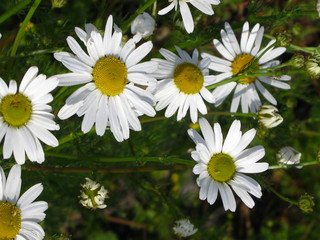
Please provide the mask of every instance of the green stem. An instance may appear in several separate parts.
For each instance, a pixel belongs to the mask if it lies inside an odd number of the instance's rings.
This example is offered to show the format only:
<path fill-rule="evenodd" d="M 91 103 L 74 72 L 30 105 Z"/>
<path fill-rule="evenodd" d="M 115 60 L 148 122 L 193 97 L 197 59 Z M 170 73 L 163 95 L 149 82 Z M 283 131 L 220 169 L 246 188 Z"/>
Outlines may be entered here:
<path fill-rule="evenodd" d="M 0 16 L 0 24 L 2 23 L 18 12 L 26 6 L 32 1 L 30 0 L 25 0 L 20 2 L 16 5 Z"/>
<path fill-rule="evenodd" d="M 183 165 L 172 165 L 168 166 L 164 166 L 148 167 L 128 168 L 101 168 L 97 169 L 81 168 L 60 168 L 54 167 L 34 166 L 27 166 L 26 168 L 29 170 L 41 171 L 41 172 L 45 171 L 50 172 L 54 172 L 75 173 L 91 173 L 94 171 L 101 173 L 125 173 L 146 172 L 160 171 L 167 170 L 183 170 L 187 168 L 187 166 Z"/>
<path fill-rule="evenodd" d="M 29 11 L 22 24 L 15 39 L 11 52 L 10 56 L 15 56 L 19 45 L 25 32 L 26 27 L 33 15 L 41 1 L 42 0 L 35 0 Z"/>
<path fill-rule="evenodd" d="M 306 135 L 315 136 L 320 136 L 320 133 L 318 132 L 307 130 L 302 130 L 299 132 Z"/>
<path fill-rule="evenodd" d="M 149 7 L 155 2 L 157 1 L 155 0 L 150 0 L 148 1 L 142 6 L 136 10 L 135 14 L 134 14 L 126 21 L 125 22 L 122 27 L 123 31 L 123 32 L 127 32 L 130 27 L 130 26 L 132 22 L 137 16 L 141 14 Z"/>
<path fill-rule="evenodd" d="M 301 51 L 312 54 L 317 48 L 318 47 L 303 47 L 292 44 L 289 44 L 291 45 L 287 48 L 297 51 Z M 266 34 L 264 34 L 264 36 L 270 39 L 274 39 L 274 37 L 270 35 Z"/>
<path fill-rule="evenodd" d="M 104 157 L 80 156 L 61 153 L 51 152 L 46 152 L 46 156 L 50 156 L 52 157 L 66 159 L 75 160 L 92 159 L 96 161 L 103 162 L 109 162 L 107 163 L 116 162 L 149 162 L 168 163 L 182 164 L 185 165 L 194 166 L 195 162 L 194 161 L 182 159 L 174 157 L 119 157 L 121 158 Z"/>
<path fill-rule="evenodd" d="M 273 187 L 269 186 L 266 188 L 272 192 L 281 199 L 293 205 L 299 206 L 299 203 L 288 198 L 284 196 L 275 190 Z"/>
<path fill-rule="evenodd" d="M 208 115 L 218 115 L 233 116 L 248 117 L 257 117 L 257 114 L 255 113 L 245 113 L 229 112 L 208 112 Z"/>
<path fill-rule="evenodd" d="M 301 166 L 305 166 L 316 165 L 320 163 L 317 161 L 309 161 L 311 162 L 306 162 L 297 164 L 283 165 L 285 164 L 273 165 L 269 166 L 268 170 L 269 169 L 275 170 L 277 169 L 281 169 L 294 167 Z"/>
<path fill-rule="evenodd" d="M 244 74 L 239 76 L 235 76 L 233 77 L 222 81 L 211 85 L 206 87 L 209 90 L 211 90 L 219 86 L 232 82 L 245 78 L 263 76 L 281 76 L 287 74 L 294 73 L 298 73 L 301 71 L 299 70 L 292 70 L 290 71 L 270 72 L 258 72 L 256 71 L 252 73 L 248 74 Z"/>

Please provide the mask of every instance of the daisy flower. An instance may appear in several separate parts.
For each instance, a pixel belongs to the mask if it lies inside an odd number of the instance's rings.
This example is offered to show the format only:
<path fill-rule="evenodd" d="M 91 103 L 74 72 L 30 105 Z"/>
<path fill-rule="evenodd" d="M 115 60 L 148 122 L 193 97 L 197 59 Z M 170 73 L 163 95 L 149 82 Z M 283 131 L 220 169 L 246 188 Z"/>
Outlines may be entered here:
<path fill-rule="evenodd" d="M 215 13 L 214 12 L 211 5 L 218 5 L 220 4 L 220 0 L 169 0 L 170 4 L 166 7 L 158 12 L 159 15 L 164 15 L 166 14 L 174 8 L 176 12 L 179 5 L 182 18 L 184 26 L 187 32 L 189 33 L 193 32 L 194 28 L 194 23 L 189 7 L 187 3 L 189 3 L 202 12 L 208 15 L 212 15 Z"/>
<path fill-rule="evenodd" d="M 300 162 L 301 157 L 301 153 L 289 146 L 284 146 L 286 147 L 283 147 L 278 151 L 276 155 L 278 160 L 280 164 L 285 165 L 290 165 L 299 164 Z M 297 166 L 295 167 L 300 169 L 303 167 L 301 166 Z"/>
<path fill-rule="evenodd" d="M 163 48 L 159 50 L 161 54 L 166 60 L 160 59 L 151 59 L 151 61 L 158 63 L 158 71 L 153 74 L 156 78 L 161 79 L 158 83 L 158 85 L 155 91 L 155 97 L 158 102 L 156 106 L 157 111 L 161 110 L 167 107 L 165 114 L 167 118 L 171 117 L 177 111 L 177 119 L 178 121 L 185 117 L 189 108 L 190 110 L 190 115 L 193 123 L 197 122 L 198 118 L 198 111 L 203 114 L 207 114 L 207 108 L 202 98 L 211 103 L 214 101 L 213 97 L 209 90 L 206 89 L 206 86 L 211 85 L 215 80 L 215 76 L 209 76 L 209 71 L 207 67 L 210 63 L 210 58 L 205 58 L 198 62 L 199 53 L 197 49 L 194 50 L 191 57 L 186 51 L 182 50 L 178 47 L 176 47 L 179 56 Z"/>
<path fill-rule="evenodd" d="M 194 226 L 190 221 L 189 219 L 181 219 L 175 222 L 175 227 L 174 225 L 173 230 L 175 234 L 176 235 L 180 237 L 188 237 L 194 234 L 198 231 L 198 229 L 194 227 Z"/>
<path fill-rule="evenodd" d="M 213 43 L 218 51 L 225 59 L 220 58 L 204 53 L 202 57 L 210 57 L 211 61 L 209 68 L 220 73 L 216 77 L 217 82 L 230 78 L 233 76 L 240 76 L 244 70 L 250 67 L 254 70 L 262 69 L 276 66 L 280 64 L 280 61 L 273 60 L 285 52 L 286 48 L 282 47 L 275 48 L 271 45 L 275 44 L 275 40 L 271 40 L 261 51 L 260 48 L 263 36 L 264 28 L 257 24 L 253 27 L 251 33 L 249 29 L 249 23 L 245 21 L 242 31 L 240 44 L 239 44 L 231 27 L 228 23 L 225 23 L 225 29 L 221 30 L 222 43 L 218 40 L 214 38 Z M 282 89 L 290 89 L 290 86 L 284 82 L 292 79 L 287 74 L 279 77 L 262 76 L 254 77 L 248 77 L 238 80 L 238 82 L 231 82 L 218 87 L 214 89 L 213 94 L 215 98 L 215 106 L 219 106 L 234 89 L 235 89 L 230 111 L 232 112 L 236 112 L 241 101 L 242 112 L 246 113 L 250 112 L 255 113 L 261 104 L 258 92 L 259 91 L 271 104 L 276 105 L 277 101 L 271 94 L 262 84 L 263 83 Z"/>
<path fill-rule="evenodd" d="M 12 154 L 18 164 L 25 164 L 25 153 L 30 161 L 41 163 L 44 161 L 44 153 L 39 140 L 50 146 L 57 147 L 59 142 L 49 130 L 59 130 L 59 126 L 53 120 L 54 116 L 51 112 L 52 108 L 47 104 L 54 100 L 50 92 L 57 87 L 58 83 L 57 78 L 53 77 L 46 79 L 46 76 L 42 74 L 38 75 L 38 67 L 31 67 L 25 74 L 18 89 L 17 83 L 14 79 L 9 82 L 9 87 L 1 77 L 0 80 L 0 142 L 4 137 L 3 154 L 4 159 L 10 158 Z"/>
<path fill-rule="evenodd" d="M 40 240 L 44 238 L 45 234 L 42 228 L 38 223 L 42 221 L 46 216 L 44 212 L 48 207 L 47 202 L 41 201 L 33 202 L 41 193 L 43 191 L 43 187 L 41 183 L 35 185 L 30 188 L 19 198 L 21 187 L 21 166 L 17 164 L 11 168 L 7 180 L 2 168 L 0 166 L 0 211 L 1 215 L 0 222 L 0 239 L 30 240 Z"/>
<path fill-rule="evenodd" d="M 81 191 L 80 189 L 81 195 L 79 196 L 80 200 L 80 203 L 86 208 L 95 210 L 96 208 L 103 209 L 107 207 L 107 206 L 104 202 L 106 198 L 109 198 L 108 193 L 108 191 L 101 184 L 94 181 L 89 178 L 84 178 L 86 179 L 86 183 L 85 184 L 81 184 L 82 188 Z"/>
<path fill-rule="evenodd" d="M 255 204 L 250 194 L 258 198 L 262 196 L 260 185 L 253 179 L 243 173 L 259 173 L 268 170 L 268 163 L 255 163 L 265 156 L 265 150 L 263 146 L 258 146 L 245 149 L 253 139 L 256 133 L 256 129 L 252 129 L 243 134 L 240 130 L 241 124 L 239 120 L 234 120 L 224 141 L 219 123 L 215 123 L 213 129 L 205 118 L 201 118 L 199 122 L 203 137 L 194 129 L 189 129 L 188 133 L 196 145 L 196 150 L 191 153 L 192 158 L 197 162 L 193 169 L 194 174 L 199 175 L 197 182 L 200 188 L 199 197 L 202 200 L 207 199 L 209 204 L 213 204 L 216 200 L 219 192 L 220 193 L 224 208 L 227 212 L 228 209 L 234 212 L 236 208 L 236 203 L 234 195 L 231 189 L 235 192 L 248 207 L 252 208 Z"/>
<path fill-rule="evenodd" d="M 145 114 L 153 117 L 156 113 L 152 106 L 156 103 L 152 94 L 139 86 L 143 86 L 147 87 L 156 85 L 156 79 L 148 74 L 158 69 L 155 62 L 150 62 L 139 63 L 151 50 L 153 45 L 150 41 L 142 44 L 136 48 L 136 42 L 138 37 L 128 40 L 124 46 L 122 44 L 122 32 L 116 25 L 113 33 L 113 19 L 110 15 L 105 26 L 105 31 L 103 37 L 92 24 L 86 24 L 85 31 L 79 28 L 75 28 L 75 32 L 87 49 L 88 53 L 85 52 L 74 38 L 70 36 L 67 39 L 67 43 L 74 54 L 63 52 L 55 53 L 53 56 L 73 73 L 58 74 L 59 86 L 83 85 L 67 98 L 66 103 L 58 113 L 59 119 L 66 119 L 75 114 L 79 116 L 84 116 L 81 128 L 84 133 L 87 133 L 95 123 L 96 133 L 101 136 L 105 133 L 106 128 L 110 125 L 110 129 L 117 141 L 122 141 L 129 138 L 129 128 L 137 131 L 141 131 L 141 125 L 137 115 Z"/>

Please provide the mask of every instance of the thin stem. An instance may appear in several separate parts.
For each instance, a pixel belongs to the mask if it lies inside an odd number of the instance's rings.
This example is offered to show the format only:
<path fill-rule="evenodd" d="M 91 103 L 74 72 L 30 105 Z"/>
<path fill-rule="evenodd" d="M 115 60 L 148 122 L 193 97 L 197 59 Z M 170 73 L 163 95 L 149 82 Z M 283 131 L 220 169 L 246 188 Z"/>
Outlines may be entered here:
<path fill-rule="evenodd" d="M 268 170 L 269 169 L 275 170 L 277 169 L 281 169 L 294 167 L 301 166 L 305 166 L 316 165 L 320 163 L 317 161 L 309 161 L 311 162 L 306 162 L 297 164 L 283 165 L 285 164 L 273 165 L 269 166 Z"/>
<path fill-rule="evenodd" d="M 248 74 L 244 74 L 239 76 L 235 76 L 229 79 L 224 80 L 220 82 L 207 86 L 208 91 L 209 90 L 211 90 L 219 86 L 232 82 L 245 78 L 261 76 L 281 76 L 287 74 L 300 72 L 300 70 L 293 70 L 289 71 L 273 72 L 258 72 L 256 71 L 252 73 Z"/>
<path fill-rule="evenodd" d="M 26 27 L 33 15 L 41 1 L 42 0 L 35 0 L 29 11 L 22 24 L 15 39 L 11 52 L 10 56 L 15 56 L 19 45 L 25 32 Z"/>
<path fill-rule="evenodd" d="M 188 166 L 182 165 L 173 165 L 169 166 L 162 166 L 148 167 L 128 168 L 102 168 L 98 169 L 80 168 L 63 168 L 49 167 L 33 166 L 29 166 L 25 167 L 29 170 L 38 171 L 54 172 L 73 173 L 92 173 L 93 171 L 101 173 L 123 173 L 144 172 L 151 172 L 155 171 L 172 170 L 183 170 L 188 168 Z"/>
<path fill-rule="evenodd" d="M 137 162 L 139 161 L 148 162 L 169 163 L 182 164 L 191 166 L 195 166 L 195 162 L 194 161 L 182 159 L 174 157 L 122 157 L 118 158 L 106 157 L 96 157 L 95 155 L 94 159 L 95 161 L 112 163 L 110 162 Z M 74 160 L 88 159 L 92 159 L 94 157 L 88 156 L 80 156 L 61 153 L 51 152 L 46 152 L 46 155 L 54 157 L 59 158 Z"/>
<path fill-rule="evenodd" d="M 320 133 L 318 132 L 307 130 L 300 130 L 299 134 L 300 133 L 305 134 L 305 135 L 316 136 L 320 136 Z"/>
<path fill-rule="evenodd" d="M 307 53 L 312 53 L 310 54 L 314 53 L 314 51 L 318 48 L 316 47 L 303 47 L 292 44 L 290 44 L 290 46 L 288 48 L 293 50 L 306 52 Z M 270 35 L 266 34 L 264 34 L 264 36 L 270 39 L 274 39 L 274 37 Z"/>
<path fill-rule="evenodd" d="M 32 1 L 30 0 L 25 0 L 20 2 L 16 5 L 0 16 L 0 24 L 2 23 L 18 12 L 26 6 Z"/>
<path fill-rule="evenodd" d="M 299 206 L 299 203 L 288 198 L 284 196 L 275 190 L 273 187 L 269 186 L 266 188 L 272 192 L 281 199 L 293 205 Z"/>
<path fill-rule="evenodd" d="M 220 115 L 233 116 L 248 117 L 257 117 L 257 114 L 255 113 L 245 113 L 229 112 L 208 112 L 208 115 Z"/>

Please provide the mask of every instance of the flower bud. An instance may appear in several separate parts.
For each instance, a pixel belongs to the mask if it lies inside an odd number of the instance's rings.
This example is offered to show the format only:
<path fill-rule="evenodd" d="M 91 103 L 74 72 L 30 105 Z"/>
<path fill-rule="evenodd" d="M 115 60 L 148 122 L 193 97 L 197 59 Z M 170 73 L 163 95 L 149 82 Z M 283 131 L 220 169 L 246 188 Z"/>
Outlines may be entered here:
<path fill-rule="evenodd" d="M 107 194 L 108 194 L 108 192 L 101 184 L 94 181 L 88 178 L 84 178 L 86 179 L 86 183 L 81 185 L 84 189 L 80 190 L 81 194 L 79 197 L 80 198 L 80 202 L 84 207 L 95 210 L 97 208 L 102 209 L 108 206 L 104 204 L 104 199 L 109 198 Z"/>
<path fill-rule="evenodd" d="M 277 154 L 277 158 L 279 163 L 284 165 L 288 165 L 299 164 L 300 162 L 301 157 L 301 153 L 291 147 L 287 146 L 285 146 L 280 149 Z M 296 166 L 296 168 L 302 168 L 302 166 Z"/>
<path fill-rule="evenodd" d="M 146 37 L 151 36 L 155 28 L 155 21 L 148 13 L 144 12 L 143 13 L 137 16 L 134 20 L 131 25 L 131 33 L 134 34 L 138 34 L 145 38 Z"/>
<path fill-rule="evenodd" d="M 316 54 L 318 53 L 314 54 L 310 57 L 307 60 L 305 65 L 307 73 L 309 74 L 312 79 L 319 79 L 320 77 L 320 54 Z"/>
<path fill-rule="evenodd" d="M 305 64 L 305 59 L 304 55 L 297 53 L 299 54 L 295 54 L 291 59 L 292 64 L 295 68 L 299 69 L 303 67 Z"/>
<path fill-rule="evenodd" d="M 272 128 L 278 126 L 281 122 L 282 124 L 283 119 L 281 115 L 277 113 L 278 111 L 279 110 L 275 107 L 271 105 L 262 105 L 258 111 L 257 113 L 258 117 L 258 121 L 260 125 L 264 126 L 266 128 Z"/>
<path fill-rule="evenodd" d="M 313 212 L 313 208 L 315 204 L 314 205 L 313 197 L 309 195 L 306 192 L 304 195 L 300 196 L 299 202 L 298 202 L 300 210 L 304 212 L 304 213 L 308 213 Z"/>
<path fill-rule="evenodd" d="M 280 33 L 276 36 L 277 44 L 282 47 L 286 47 L 290 46 L 290 45 L 292 41 L 292 35 L 289 33 L 285 31 Z"/>
<path fill-rule="evenodd" d="M 67 0 L 51 0 L 52 4 L 52 7 L 55 8 L 62 8 L 67 2 Z"/>

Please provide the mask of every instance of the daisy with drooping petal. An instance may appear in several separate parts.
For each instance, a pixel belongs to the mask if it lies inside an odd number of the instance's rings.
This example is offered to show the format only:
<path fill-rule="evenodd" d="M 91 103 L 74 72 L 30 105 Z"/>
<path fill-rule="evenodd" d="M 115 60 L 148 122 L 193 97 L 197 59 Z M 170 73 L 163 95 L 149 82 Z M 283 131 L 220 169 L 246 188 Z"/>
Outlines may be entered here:
<path fill-rule="evenodd" d="M 278 151 L 276 155 L 278 160 L 280 164 L 285 165 L 290 165 L 299 164 L 300 162 L 301 157 L 301 153 L 289 146 L 284 146 L 286 147 L 283 147 Z M 301 168 L 304 166 L 296 166 L 296 168 Z"/>
<path fill-rule="evenodd" d="M 73 73 L 58 74 L 59 86 L 70 86 L 74 85 L 85 84 L 68 97 L 65 104 L 58 114 L 60 119 L 66 119 L 75 114 L 79 116 L 84 116 L 81 128 L 84 133 L 87 133 L 95 123 L 96 133 L 101 136 L 105 133 L 106 128 L 109 126 L 112 133 L 119 142 L 129 138 L 129 128 L 137 131 L 141 131 L 141 125 L 137 115 L 145 114 L 149 116 L 155 116 L 155 111 L 152 106 L 156 103 L 152 93 L 136 85 L 149 87 L 156 85 L 156 79 L 148 74 L 157 70 L 157 63 L 149 61 L 150 62 L 139 63 L 151 50 L 153 45 L 150 41 L 142 44 L 136 48 L 136 42 L 138 37 L 128 40 L 123 47 L 121 43 L 122 39 L 122 33 L 120 29 L 115 26 L 115 30 L 112 34 L 113 28 L 113 18 L 109 15 L 103 37 L 92 24 L 86 24 L 86 31 L 79 28 L 75 28 L 76 33 L 87 48 L 88 53 L 85 52 L 74 38 L 70 36 L 67 39 L 68 45 L 74 54 L 63 52 L 55 53 L 54 57 Z"/>
<path fill-rule="evenodd" d="M 258 163 L 256 162 L 265 156 L 265 150 L 263 146 L 257 146 L 246 149 L 256 134 L 256 130 L 252 129 L 243 134 L 240 129 L 241 125 L 240 120 L 234 120 L 224 141 L 221 129 L 219 123 L 215 123 L 213 129 L 205 118 L 201 118 L 199 122 L 203 137 L 195 129 L 189 129 L 188 133 L 196 145 L 196 150 L 191 153 L 192 158 L 197 162 L 193 169 L 194 174 L 199 175 L 197 182 L 200 188 L 199 197 L 202 200 L 207 199 L 209 204 L 213 204 L 216 200 L 219 192 L 220 193 L 223 204 L 225 210 L 235 211 L 236 207 L 236 203 L 232 189 L 250 209 L 255 205 L 255 204 L 250 194 L 258 198 L 262 196 L 260 185 L 253 179 L 243 173 L 259 173 L 268 170 L 268 163 Z"/>
<path fill-rule="evenodd" d="M 216 5 L 220 4 L 220 0 L 169 0 L 170 4 L 166 7 L 158 12 L 159 15 L 164 15 L 166 14 L 174 8 L 176 12 L 179 5 L 182 18 L 184 26 L 187 32 L 189 33 L 193 32 L 194 28 L 194 23 L 189 7 L 187 3 L 191 4 L 202 12 L 208 15 L 212 15 L 215 13 L 214 12 L 211 5 Z"/>
<path fill-rule="evenodd" d="M 44 238 L 45 234 L 42 228 L 38 223 L 44 220 L 45 216 L 46 216 L 44 212 L 48 207 L 47 202 L 39 201 L 34 202 L 36 198 L 40 195 L 43 190 L 43 187 L 41 183 L 35 185 L 30 188 L 19 198 L 21 187 L 21 166 L 17 164 L 11 168 L 7 180 L 2 168 L 0 166 L 0 239 L 9 240 L 9 239 L 22 240 L 40 240 Z"/>
<path fill-rule="evenodd" d="M 186 51 L 180 49 L 179 47 L 176 47 L 179 56 L 165 49 L 160 49 L 160 52 L 166 60 L 156 58 L 151 60 L 158 63 L 158 71 L 153 74 L 157 79 L 161 79 L 158 83 L 158 85 L 155 91 L 155 97 L 158 102 L 156 106 L 157 111 L 167 108 L 164 115 L 169 118 L 176 112 L 178 121 L 185 117 L 188 110 L 190 109 L 190 115 L 193 123 L 197 122 L 198 118 L 198 111 L 203 114 L 207 114 L 207 108 L 202 98 L 211 103 L 214 101 L 213 97 L 209 90 L 206 89 L 206 86 L 211 85 L 215 80 L 215 76 L 209 76 L 208 66 L 210 62 L 209 58 L 202 59 L 199 63 L 199 53 L 197 49 L 195 49 L 191 57 Z"/>
<path fill-rule="evenodd" d="M 233 31 L 229 23 L 225 23 L 225 29 L 221 30 L 222 43 L 218 40 L 214 38 L 213 42 L 217 50 L 225 59 L 219 58 L 206 53 L 201 56 L 206 57 L 210 57 L 211 61 L 209 68 L 221 74 L 217 74 L 217 82 L 236 76 L 240 76 L 249 67 L 254 70 L 262 69 L 276 66 L 281 63 L 277 60 L 273 60 L 285 52 L 286 48 L 282 47 L 275 48 L 271 45 L 275 44 L 275 40 L 271 40 L 266 47 L 260 50 L 261 43 L 263 37 L 264 27 L 260 27 L 260 24 L 256 24 L 250 32 L 249 27 L 249 23 L 245 22 L 243 26 L 240 44 L 239 44 Z M 235 82 L 231 82 L 218 87 L 214 89 L 213 94 L 215 98 L 215 106 L 219 106 L 235 88 L 230 111 L 236 112 L 241 101 L 242 112 L 246 113 L 250 112 L 254 113 L 258 110 L 261 103 L 258 93 L 258 90 L 271 104 L 276 105 L 277 101 L 268 90 L 264 87 L 262 83 L 268 84 L 275 87 L 283 89 L 290 89 L 290 85 L 284 82 L 292 79 L 287 74 L 279 77 L 262 76 L 254 77 L 246 77 Z"/>
<path fill-rule="evenodd" d="M 51 112 L 52 108 L 47 104 L 54 100 L 50 92 L 56 88 L 58 84 L 57 78 L 53 77 L 46 79 L 45 75 L 41 74 L 37 76 L 38 72 L 38 67 L 32 67 L 25 73 L 18 90 L 17 82 L 12 79 L 9 83 L 9 87 L 0 77 L 0 142 L 4 137 L 3 154 L 4 159 L 10 158 L 12 154 L 18 164 L 25 164 L 25 153 L 30 161 L 42 163 L 45 159 L 43 150 L 39 140 L 50 146 L 57 147 L 59 142 L 49 130 L 59 130 L 59 126 L 53 120 L 54 116 Z"/>

